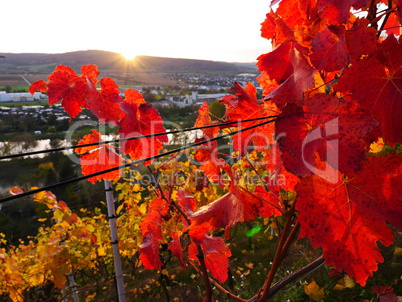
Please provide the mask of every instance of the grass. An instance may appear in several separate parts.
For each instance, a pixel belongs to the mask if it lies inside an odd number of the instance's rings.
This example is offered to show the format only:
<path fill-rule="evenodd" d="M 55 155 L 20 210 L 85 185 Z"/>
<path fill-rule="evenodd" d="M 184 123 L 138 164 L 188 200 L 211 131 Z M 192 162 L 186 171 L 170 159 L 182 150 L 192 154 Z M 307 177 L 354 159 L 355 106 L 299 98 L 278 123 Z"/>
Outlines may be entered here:
<path fill-rule="evenodd" d="M 47 100 L 44 100 L 44 101 L 22 102 L 2 102 L 1 101 L 0 106 L 9 107 L 16 107 L 29 106 L 46 105 L 47 105 Z"/>
<path fill-rule="evenodd" d="M 28 92 L 29 86 L 12 86 L 11 92 L 19 92 L 24 91 Z M 0 91 L 4 91 L 6 90 L 6 86 L 0 86 Z"/>

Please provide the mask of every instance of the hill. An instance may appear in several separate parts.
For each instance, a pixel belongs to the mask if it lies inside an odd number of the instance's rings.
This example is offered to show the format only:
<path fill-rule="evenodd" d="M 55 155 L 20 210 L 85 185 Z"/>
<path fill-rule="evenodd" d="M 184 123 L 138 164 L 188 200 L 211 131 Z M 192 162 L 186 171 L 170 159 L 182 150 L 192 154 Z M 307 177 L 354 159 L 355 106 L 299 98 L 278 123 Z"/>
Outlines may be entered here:
<path fill-rule="evenodd" d="M 184 59 L 146 56 L 137 56 L 135 60 L 129 61 L 125 59 L 119 54 L 114 52 L 95 50 L 87 50 L 55 54 L 33 53 L 1 53 L 0 55 L 6 58 L 0 58 L 0 73 L 14 73 L 19 72 L 47 74 L 51 72 L 55 66 L 62 64 L 67 65 L 78 71 L 83 64 L 96 64 L 102 72 L 113 73 L 135 73 L 139 72 L 158 73 L 229 73 L 248 72 L 253 71 L 253 67 L 249 65 L 204 60 Z"/>

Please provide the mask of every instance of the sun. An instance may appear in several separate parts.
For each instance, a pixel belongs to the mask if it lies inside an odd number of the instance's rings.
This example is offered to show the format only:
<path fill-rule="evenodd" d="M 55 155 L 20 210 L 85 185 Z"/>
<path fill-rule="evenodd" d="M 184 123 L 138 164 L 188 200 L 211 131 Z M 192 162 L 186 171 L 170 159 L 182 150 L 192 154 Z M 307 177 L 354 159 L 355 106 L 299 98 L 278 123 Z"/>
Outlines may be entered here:
<path fill-rule="evenodd" d="M 137 55 L 135 54 L 132 53 L 134 52 L 130 52 L 126 51 L 128 52 L 121 52 L 122 57 L 127 61 L 134 61 Z"/>

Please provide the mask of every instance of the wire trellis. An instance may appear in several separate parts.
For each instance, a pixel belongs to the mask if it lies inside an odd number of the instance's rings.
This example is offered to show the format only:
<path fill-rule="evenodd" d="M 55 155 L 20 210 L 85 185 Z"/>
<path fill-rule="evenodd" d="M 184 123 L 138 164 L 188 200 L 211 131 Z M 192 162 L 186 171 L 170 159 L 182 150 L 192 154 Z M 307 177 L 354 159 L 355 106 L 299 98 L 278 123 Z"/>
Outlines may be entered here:
<path fill-rule="evenodd" d="M 232 124 L 238 124 L 248 122 L 261 120 L 270 118 L 270 120 L 223 134 L 216 137 L 203 140 L 165 152 L 139 160 L 138 160 L 90 174 L 77 177 L 45 186 L 40 188 L 27 191 L 19 194 L 13 195 L 0 199 L 0 204 L 13 200 L 24 197 L 43 191 L 50 190 L 57 187 L 66 185 L 97 176 L 132 166 L 138 165 L 148 161 L 177 153 L 214 141 L 226 138 L 244 131 L 250 130 L 273 122 L 277 116 L 269 116 L 267 117 L 263 117 L 241 121 L 224 123 L 213 125 L 200 127 L 196 127 L 180 130 L 174 133 L 186 131 L 191 131 L 213 127 L 226 126 Z M 114 140 L 95 143 L 71 146 L 67 149 L 73 149 L 81 147 L 91 146 L 124 141 L 169 134 L 173 132 L 165 133 L 158 133 L 154 134 Z M 35 154 L 67 150 L 64 146 L 63 148 L 50 149 L 39 151 L 35 151 Z M 32 155 L 32 151 L 31 153 L 24 153 L 13 155 L 11 157 L 17 157 L 21 156 Z M 10 156 L 6 157 L 4 155 L 1 159 L 11 158 Z"/>

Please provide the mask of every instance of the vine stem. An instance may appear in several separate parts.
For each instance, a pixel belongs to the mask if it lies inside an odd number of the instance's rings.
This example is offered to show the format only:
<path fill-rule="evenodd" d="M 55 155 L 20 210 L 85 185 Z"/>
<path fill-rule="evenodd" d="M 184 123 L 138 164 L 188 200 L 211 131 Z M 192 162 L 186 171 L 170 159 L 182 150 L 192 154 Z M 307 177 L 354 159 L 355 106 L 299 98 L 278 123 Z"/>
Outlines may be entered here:
<path fill-rule="evenodd" d="M 283 229 L 282 233 L 280 237 L 273 262 L 263 286 L 261 290 L 262 295 L 256 299 L 260 302 L 266 301 L 270 292 L 270 287 L 273 281 L 275 275 L 290 246 L 290 241 L 294 240 L 290 236 L 287 238 L 289 232 L 293 221 L 293 217 L 295 210 L 296 201 L 294 201 L 291 207 L 287 213 L 285 225 Z M 291 231 L 292 236 L 295 236 L 296 232 Z M 284 246 L 286 249 L 285 251 Z"/>
<path fill-rule="evenodd" d="M 225 288 L 212 278 L 209 278 L 210 282 L 219 290 L 222 292 L 229 298 L 239 302 L 247 302 L 248 300 L 242 298 L 236 295 L 235 295 Z M 192 263 L 190 261 L 190 264 L 195 270 L 201 274 L 201 272 L 199 272 L 199 268 Z"/>
<path fill-rule="evenodd" d="M 204 280 L 205 287 L 206 291 L 206 301 L 208 302 L 212 302 L 212 289 L 210 280 L 206 266 L 204 256 L 204 254 L 200 245 L 197 244 L 197 251 L 198 251 L 197 255 L 196 255 L 200 263 L 201 270 L 201 274 Z"/>
<path fill-rule="evenodd" d="M 200 263 L 201 270 L 201 274 L 203 278 L 205 286 L 207 298 L 206 301 L 208 302 L 212 302 L 212 289 L 211 285 L 210 280 L 206 266 L 204 256 L 204 254 L 202 250 L 201 245 L 195 243 L 197 246 L 197 255 L 196 255 Z M 188 224 L 191 224 L 191 221 L 181 207 L 173 200 L 169 201 L 178 211 L 181 214 Z"/>
<path fill-rule="evenodd" d="M 379 32 L 380 34 L 383 30 L 384 29 L 389 17 L 393 10 L 392 9 L 392 0 L 388 0 L 388 9 L 385 17 L 383 21 L 379 30 Z"/>
<path fill-rule="evenodd" d="M 378 16 L 373 20 L 368 24 L 370 24 L 374 27 L 378 26 L 377 25 L 377 23 L 382 17 L 386 16 L 387 17 L 390 13 L 394 12 L 394 9 L 392 7 L 390 8 Z M 378 30 L 377 34 L 377 38 L 381 33 L 382 29 L 380 30 Z M 382 25 L 384 25 L 385 27 L 385 25 L 384 21 Z"/>
<path fill-rule="evenodd" d="M 290 246 L 295 238 L 300 228 L 300 226 L 299 222 L 296 222 L 296 223 L 292 229 L 283 247 L 283 251 L 287 252 L 289 250 Z M 287 253 L 282 253 L 283 258 L 285 258 L 286 254 Z"/>
<path fill-rule="evenodd" d="M 200 263 L 201 270 L 201 274 L 204 280 L 205 287 L 206 293 L 206 302 L 212 302 L 212 289 L 209 276 L 208 273 L 205 262 L 204 254 L 202 250 L 201 245 L 197 244 L 196 243 L 197 247 L 197 255 L 196 255 Z M 167 203 L 172 205 L 180 214 L 186 221 L 189 225 L 191 224 L 191 220 L 188 216 L 183 210 L 175 201 L 170 198 L 169 199 L 164 195 L 163 190 L 156 178 L 155 174 L 154 176 L 154 172 L 148 165 L 148 168 L 153 178 L 157 185 L 157 187 L 160 192 L 161 198 L 163 198 Z"/>
<path fill-rule="evenodd" d="M 282 279 L 273 285 L 270 289 L 267 299 L 273 298 L 277 293 L 287 285 L 302 276 L 307 275 L 311 273 L 326 263 L 322 255 L 316 259 L 308 264 Z M 258 298 L 258 295 L 255 296 L 246 302 L 256 302 Z"/>
<path fill-rule="evenodd" d="M 374 18 L 375 20 L 376 10 L 376 5 L 375 0 L 371 0 L 370 7 L 369 7 L 367 19 L 371 22 Z"/>

